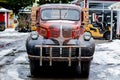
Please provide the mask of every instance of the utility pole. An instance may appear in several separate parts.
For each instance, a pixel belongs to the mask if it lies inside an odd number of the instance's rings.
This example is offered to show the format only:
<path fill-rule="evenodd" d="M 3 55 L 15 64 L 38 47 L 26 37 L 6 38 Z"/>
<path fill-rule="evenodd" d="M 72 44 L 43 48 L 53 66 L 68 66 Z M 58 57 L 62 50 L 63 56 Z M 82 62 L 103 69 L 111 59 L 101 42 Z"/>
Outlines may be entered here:
<path fill-rule="evenodd" d="M 113 8 L 111 8 L 111 26 L 110 37 L 110 41 L 112 41 L 113 31 Z"/>

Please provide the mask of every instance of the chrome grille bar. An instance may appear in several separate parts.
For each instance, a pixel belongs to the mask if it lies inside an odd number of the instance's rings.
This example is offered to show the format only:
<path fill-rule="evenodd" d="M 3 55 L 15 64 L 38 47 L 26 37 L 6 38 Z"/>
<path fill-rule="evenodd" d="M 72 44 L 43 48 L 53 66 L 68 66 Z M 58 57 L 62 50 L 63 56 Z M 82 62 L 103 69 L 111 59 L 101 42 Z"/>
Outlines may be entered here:
<path fill-rule="evenodd" d="M 42 66 L 42 47 L 40 47 L 40 66 Z"/>
<path fill-rule="evenodd" d="M 40 49 L 40 66 L 42 66 L 42 60 L 47 58 L 48 60 L 49 58 L 49 65 L 52 66 L 52 63 L 53 59 L 58 59 L 56 58 L 60 59 L 64 59 L 68 60 L 69 64 L 68 62 L 68 66 L 71 66 L 72 58 L 73 60 L 72 53 L 72 48 L 79 48 L 79 56 L 77 57 L 73 57 L 76 58 L 78 60 L 78 64 L 81 68 L 81 46 L 59 46 L 45 45 L 37 45 L 34 47 L 39 47 Z M 69 48 L 69 57 L 61 57 L 63 56 L 57 57 L 53 57 L 52 54 L 52 49 L 55 48 Z M 50 56 L 48 57 L 49 56 L 44 57 L 46 56 L 42 56 L 42 48 L 50 48 Z"/>
<path fill-rule="evenodd" d="M 71 46 L 69 49 L 69 65 L 67 66 L 71 66 Z"/>
<path fill-rule="evenodd" d="M 52 47 L 50 47 L 50 66 L 52 66 Z"/>

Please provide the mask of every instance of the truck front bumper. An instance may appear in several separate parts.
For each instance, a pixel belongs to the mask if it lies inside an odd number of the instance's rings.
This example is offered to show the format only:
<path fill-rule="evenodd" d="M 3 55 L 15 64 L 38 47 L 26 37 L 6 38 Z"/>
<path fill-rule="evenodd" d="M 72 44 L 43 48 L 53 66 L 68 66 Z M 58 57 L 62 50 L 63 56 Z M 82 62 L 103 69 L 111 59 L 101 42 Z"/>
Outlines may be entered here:
<path fill-rule="evenodd" d="M 44 45 L 37 45 L 34 47 L 39 47 L 40 49 L 40 56 L 37 56 L 28 54 L 28 57 L 29 59 L 38 60 L 40 61 L 40 66 L 42 66 L 42 62 L 45 61 L 49 61 L 49 65 L 52 66 L 52 63 L 53 61 L 58 62 L 68 62 L 68 66 L 71 66 L 71 63 L 75 61 L 77 61 L 79 66 L 81 65 L 81 61 L 91 61 L 93 58 L 93 56 L 81 56 L 81 48 L 83 47 L 77 46 L 58 46 Z M 52 54 L 52 48 L 56 48 L 54 47 L 58 48 L 58 47 L 62 49 L 63 48 L 69 48 L 69 53 L 68 51 L 69 55 L 70 56 L 66 57 L 61 56 L 62 54 L 62 50 L 60 50 L 60 56 L 58 57 L 54 57 Z M 48 48 L 49 47 L 50 48 L 50 52 L 49 56 L 43 56 L 42 48 L 43 49 L 44 48 Z M 72 50 L 71 52 L 72 48 L 79 48 L 79 55 L 78 56 L 74 56 L 73 58 L 72 54 Z"/>

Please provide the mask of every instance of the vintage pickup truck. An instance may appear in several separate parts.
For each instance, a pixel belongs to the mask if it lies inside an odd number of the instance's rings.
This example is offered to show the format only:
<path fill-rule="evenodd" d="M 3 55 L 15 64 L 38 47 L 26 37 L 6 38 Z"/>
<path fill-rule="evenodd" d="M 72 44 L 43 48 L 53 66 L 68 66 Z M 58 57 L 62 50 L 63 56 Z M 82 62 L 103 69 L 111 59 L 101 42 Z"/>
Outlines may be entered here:
<path fill-rule="evenodd" d="M 37 31 L 35 31 L 31 32 L 30 36 L 27 38 L 26 45 L 27 52 L 30 63 L 30 69 L 31 75 L 36 75 L 39 70 L 43 68 L 40 67 L 50 66 L 48 67 L 54 66 L 54 63 L 65 63 L 65 65 L 69 67 L 74 66 L 79 67 L 81 74 L 85 74 L 87 78 L 89 74 L 89 69 L 91 61 L 93 58 L 93 56 L 95 48 L 95 44 L 93 39 L 90 33 L 88 32 L 84 32 L 85 30 L 83 26 L 81 25 L 83 16 L 81 7 L 73 4 L 44 4 L 46 5 L 41 5 L 36 12 L 36 20 Z M 63 65 L 62 65 L 60 66 L 65 66 Z"/>

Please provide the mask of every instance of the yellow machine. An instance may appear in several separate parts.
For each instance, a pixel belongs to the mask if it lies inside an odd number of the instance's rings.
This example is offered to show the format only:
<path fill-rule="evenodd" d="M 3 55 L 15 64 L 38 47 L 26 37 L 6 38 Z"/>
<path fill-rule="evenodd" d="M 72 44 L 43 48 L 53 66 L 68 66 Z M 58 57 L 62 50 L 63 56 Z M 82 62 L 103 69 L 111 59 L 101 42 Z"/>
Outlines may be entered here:
<path fill-rule="evenodd" d="M 85 25 L 84 27 L 86 32 L 90 32 L 93 38 L 103 38 L 107 40 L 111 39 L 110 38 L 110 26 L 106 23 L 98 23 L 100 22 L 96 21 L 94 15 L 93 18 L 94 19 L 93 22 L 95 23 L 89 24 L 88 21 L 88 8 L 84 8 L 83 11 L 83 15 L 84 13 L 83 17 L 84 15 L 83 22 Z"/>
<path fill-rule="evenodd" d="M 94 39 L 95 38 L 103 38 L 107 40 L 111 39 L 110 38 L 110 26 L 107 26 L 107 28 L 103 28 L 98 25 L 90 24 L 86 27 L 85 26 L 85 31 L 90 32 Z"/>

